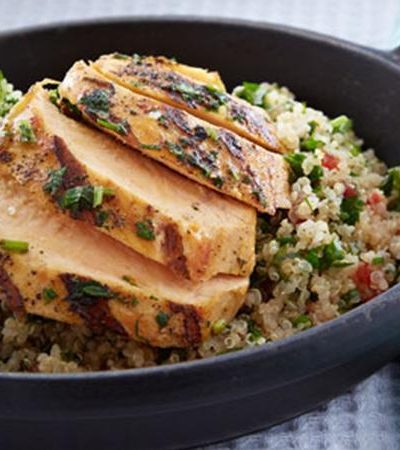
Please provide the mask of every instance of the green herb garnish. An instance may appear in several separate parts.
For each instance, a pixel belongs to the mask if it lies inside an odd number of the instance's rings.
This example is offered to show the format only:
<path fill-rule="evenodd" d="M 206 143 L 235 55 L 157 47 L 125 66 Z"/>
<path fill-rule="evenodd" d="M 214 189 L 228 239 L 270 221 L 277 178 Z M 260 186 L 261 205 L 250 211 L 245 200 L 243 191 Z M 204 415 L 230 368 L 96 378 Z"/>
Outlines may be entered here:
<path fill-rule="evenodd" d="M 306 314 L 302 314 L 292 321 L 293 326 L 297 328 L 297 327 L 301 327 L 302 329 L 306 329 L 312 327 L 313 324 L 311 318 Z"/>
<path fill-rule="evenodd" d="M 384 257 L 380 256 L 377 256 L 372 259 L 372 265 L 380 265 L 384 263 Z"/>
<path fill-rule="evenodd" d="M 169 320 L 169 315 L 166 313 L 162 311 L 159 311 L 155 318 L 160 328 L 164 328 L 168 324 Z"/>
<path fill-rule="evenodd" d="M 96 115 L 97 117 L 104 118 L 108 117 L 110 106 L 110 99 L 109 101 L 110 93 L 108 90 L 102 89 L 96 89 L 86 94 L 80 98 L 79 103 L 86 106 L 86 111 L 87 113 Z"/>
<path fill-rule="evenodd" d="M 236 94 L 239 97 L 254 105 L 262 107 L 264 106 L 264 98 L 268 91 L 268 85 L 264 83 L 260 84 L 251 82 L 243 82 L 242 86 Z"/>
<path fill-rule="evenodd" d="M 325 142 L 314 139 L 316 138 L 311 137 L 306 139 L 301 140 L 300 145 L 302 151 L 313 151 L 323 146 Z"/>
<path fill-rule="evenodd" d="M 276 239 L 279 243 L 281 245 L 293 244 L 292 245 L 296 244 L 297 240 L 298 239 L 294 236 L 286 236 L 282 237 L 279 237 Z"/>
<path fill-rule="evenodd" d="M 116 296 L 107 286 L 103 285 L 98 282 L 93 280 L 87 281 L 83 281 L 79 279 L 71 279 L 71 287 L 69 297 L 70 300 L 74 300 L 81 299 L 86 297 L 103 298 L 112 298 Z"/>
<path fill-rule="evenodd" d="M 26 253 L 29 251 L 29 243 L 24 241 L 12 240 L 2 239 L 4 240 L 0 240 L 0 247 L 4 250 L 10 252 L 17 253 L 21 254 Z"/>
<path fill-rule="evenodd" d="M 293 152 L 293 153 L 286 154 L 284 157 L 286 161 L 289 165 L 291 170 L 291 182 L 293 182 L 304 175 L 304 170 L 303 172 L 302 164 L 306 158 L 306 155 L 302 153 L 297 152 L 297 153 Z"/>
<path fill-rule="evenodd" d="M 95 209 L 103 203 L 105 197 L 111 197 L 115 194 L 112 189 L 101 186 L 84 185 L 82 186 L 77 186 L 66 190 L 64 194 L 59 201 L 59 203 L 62 208 L 71 210 L 73 213 L 77 213 L 78 211 Z"/>
<path fill-rule="evenodd" d="M 18 125 L 19 132 L 20 138 L 20 142 L 25 143 L 35 143 L 36 141 L 36 136 L 33 129 L 32 125 L 30 124 L 28 120 L 21 120 Z"/>
<path fill-rule="evenodd" d="M 341 115 L 331 120 L 331 124 L 333 133 L 343 133 L 347 132 L 351 130 L 353 126 L 352 120 L 346 116 L 345 115 Z"/>
<path fill-rule="evenodd" d="M 61 167 L 61 168 L 49 171 L 48 176 L 47 182 L 44 184 L 43 189 L 44 191 L 52 196 L 56 196 L 57 192 L 62 185 L 63 183 L 63 179 L 67 171 L 67 167 Z"/>
<path fill-rule="evenodd" d="M 248 332 L 250 335 L 250 340 L 253 342 L 255 342 L 263 336 L 261 329 L 257 326 L 255 321 L 251 319 L 247 322 L 248 328 Z"/>
<path fill-rule="evenodd" d="M 151 241 L 151 240 L 155 240 L 155 234 L 153 225 L 151 221 L 147 220 L 142 222 L 138 222 L 135 224 L 137 236 L 143 239 Z"/>
<path fill-rule="evenodd" d="M 355 225 L 359 219 L 360 213 L 363 209 L 364 203 L 357 195 L 349 197 L 343 199 L 341 204 L 340 211 L 341 209 L 340 215 L 340 219 L 344 222 L 349 225 Z"/>
<path fill-rule="evenodd" d="M 0 71 L 0 117 L 4 117 L 19 100 L 22 94 L 18 91 L 14 91 L 12 84 L 8 83 L 4 76 L 2 71 Z"/>
<path fill-rule="evenodd" d="M 212 324 L 211 329 L 212 327 L 212 331 L 215 335 L 219 335 L 220 334 L 226 329 L 227 325 L 226 321 L 223 319 L 219 319 Z"/>
<path fill-rule="evenodd" d="M 385 195 L 385 196 L 389 198 L 388 207 L 389 210 L 400 211 L 400 167 L 395 167 L 388 170 L 388 173 L 381 187 Z"/>
<path fill-rule="evenodd" d="M 57 292 L 52 288 L 44 288 L 42 291 L 42 297 L 44 301 L 46 304 L 51 302 L 57 298 L 58 296 Z"/>
<path fill-rule="evenodd" d="M 143 149 L 156 150 L 161 150 L 161 146 L 156 144 L 141 144 L 141 148 Z"/>
<path fill-rule="evenodd" d="M 96 121 L 97 124 L 103 127 L 119 134 L 126 135 L 128 134 L 128 126 L 126 122 L 119 122 L 117 123 L 109 121 L 105 119 L 97 118 Z"/>

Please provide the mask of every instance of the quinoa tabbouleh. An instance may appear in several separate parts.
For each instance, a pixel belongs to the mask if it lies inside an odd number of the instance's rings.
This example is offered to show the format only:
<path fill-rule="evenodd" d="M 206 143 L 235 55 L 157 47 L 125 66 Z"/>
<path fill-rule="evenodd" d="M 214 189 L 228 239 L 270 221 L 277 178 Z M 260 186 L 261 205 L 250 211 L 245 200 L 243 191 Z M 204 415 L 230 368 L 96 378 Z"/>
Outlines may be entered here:
<path fill-rule="evenodd" d="M 330 120 L 324 113 L 299 102 L 287 88 L 267 83 L 245 83 L 234 90 L 234 94 L 267 111 L 276 126 L 278 137 L 290 151 L 285 157 L 291 172 L 291 207 L 289 211 L 281 211 L 272 218 L 259 213 L 257 229 L 257 264 L 251 279 L 251 286 L 244 305 L 237 316 L 229 325 L 220 320 L 213 324 L 213 336 L 196 348 L 186 350 L 156 349 L 122 337 L 110 331 L 98 335 L 84 326 L 72 326 L 38 317 L 28 316 L 25 321 L 17 321 L 2 302 L 1 317 L 0 371 L 68 372 L 133 368 L 197 359 L 264 344 L 292 335 L 332 319 L 373 298 L 397 282 L 400 254 L 400 168 L 389 169 L 377 159 L 372 149 L 364 149 L 362 140 L 354 134 L 352 121 L 345 114 Z M 0 75 L 0 115 L 4 116 L 21 95 Z"/>

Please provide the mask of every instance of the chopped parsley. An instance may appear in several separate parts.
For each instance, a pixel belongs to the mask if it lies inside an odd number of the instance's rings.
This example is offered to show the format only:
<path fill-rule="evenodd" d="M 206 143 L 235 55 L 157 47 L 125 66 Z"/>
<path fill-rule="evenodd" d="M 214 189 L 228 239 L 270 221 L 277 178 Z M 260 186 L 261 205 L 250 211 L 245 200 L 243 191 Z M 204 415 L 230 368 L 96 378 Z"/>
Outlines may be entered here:
<path fill-rule="evenodd" d="M 289 165 L 291 170 L 290 177 L 292 182 L 296 181 L 300 177 L 304 176 L 304 172 L 302 166 L 302 164 L 306 158 L 306 154 L 298 152 L 293 152 L 285 155 L 284 157 L 286 161 Z"/>
<path fill-rule="evenodd" d="M 60 98 L 60 96 L 58 88 L 53 88 L 55 89 L 50 89 L 48 93 L 49 100 L 55 105 L 58 106 Z"/>
<path fill-rule="evenodd" d="M 343 199 L 340 208 L 340 219 L 344 222 L 349 225 L 354 225 L 358 222 L 360 214 L 364 206 L 364 202 L 360 199 L 359 200 L 358 194 L 354 196 L 348 197 Z"/>
<path fill-rule="evenodd" d="M 167 142 L 167 146 L 170 152 L 180 160 L 183 160 L 185 157 L 185 153 L 182 147 L 178 144 Z"/>
<path fill-rule="evenodd" d="M 44 191 L 52 196 L 55 196 L 62 185 L 63 183 L 63 179 L 67 171 L 67 167 L 61 167 L 61 168 L 49 171 L 48 176 L 47 182 L 44 184 L 43 189 Z"/>
<path fill-rule="evenodd" d="M 96 118 L 96 123 L 104 128 L 108 129 L 119 134 L 123 135 L 127 135 L 128 133 L 128 125 L 126 121 L 115 123 L 117 122 L 112 122 L 108 120 L 100 118 Z"/>
<path fill-rule="evenodd" d="M 283 237 L 277 238 L 277 242 L 278 241 L 280 245 L 285 245 L 289 244 L 293 245 L 296 244 L 297 240 L 298 239 L 294 236 L 285 236 Z"/>
<path fill-rule="evenodd" d="M 312 327 L 313 324 L 311 318 L 306 314 L 301 314 L 292 321 L 293 326 L 297 328 L 297 327 L 301 327 L 302 329 L 306 329 Z"/>
<path fill-rule="evenodd" d="M 153 225 L 151 221 L 147 220 L 142 222 L 138 222 L 135 224 L 136 230 L 136 235 L 141 238 L 150 241 L 155 240 L 155 234 Z"/>
<path fill-rule="evenodd" d="M 313 137 L 309 137 L 309 138 L 301 140 L 300 145 L 302 151 L 313 151 L 323 146 L 325 142 L 317 140 Z"/>
<path fill-rule="evenodd" d="M 42 291 L 42 297 L 44 301 L 46 304 L 51 302 L 57 298 L 58 296 L 57 292 L 52 288 L 44 288 Z"/>
<path fill-rule="evenodd" d="M 29 243 L 24 241 L 2 239 L 4 240 L 0 240 L 0 247 L 4 250 L 10 252 L 17 253 L 21 254 L 26 253 L 29 251 Z"/>
<path fill-rule="evenodd" d="M 380 256 L 377 256 L 372 259 L 372 265 L 380 265 L 384 263 L 384 257 Z"/>
<path fill-rule="evenodd" d="M 331 267 L 345 267 L 351 264 L 350 262 L 344 261 L 345 253 L 340 244 L 338 240 L 333 240 L 327 245 L 308 250 L 303 256 L 304 259 L 310 263 L 313 268 L 322 271 L 330 268 Z"/>
<path fill-rule="evenodd" d="M 32 125 L 30 124 L 28 120 L 21 120 L 18 125 L 20 140 L 20 142 L 25 143 L 35 143 L 36 141 L 36 136 L 33 129 Z"/>
<path fill-rule="evenodd" d="M 260 84 L 252 82 L 243 82 L 242 86 L 236 94 L 239 97 L 254 105 L 262 107 L 264 106 L 264 98 L 268 91 L 268 85 L 264 83 Z"/>
<path fill-rule="evenodd" d="M 388 170 L 388 173 L 381 187 L 385 195 L 385 196 L 389 198 L 388 207 L 389 210 L 400 211 L 400 167 L 395 167 Z"/>
<path fill-rule="evenodd" d="M 257 326 L 255 321 L 251 319 L 247 322 L 248 333 L 250 334 L 250 340 L 253 342 L 255 342 L 263 336 L 261 329 Z"/>
<path fill-rule="evenodd" d="M 93 114 L 100 118 L 104 118 L 108 117 L 109 113 L 110 105 L 110 92 L 105 89 L 96 89 L 84 95 L 80 98 L 79 103 L 86 107 L 86 113 Z"/>
<path fill-rule="evenodd" d="M 167 326 L 169 321 L 169 315 L 163 311 L 159 311 L 155 318 L 160 328 L 163 328 Z"/>
<path fill-rule="evenodd" d="M 352 120 L 345 115 L 341 115 L 337 117 L 330 121 L 332 128 L 333 133 L 345 133 L 351 130 L 353 126 Z"/>
<path fill-rule="evenodd" d="M 141 148 L 143 149 L 156 150 L 161 150 L 161 146 L 157 144 L 141 144 Z"/>
<path fill-rule="evenodd" d="M 318 165 L 315 165 L 309 174 L 308 177 L 310 180 L 313 187 L 317 186 L 319 183 L 319 182 L 323 176 L 324 172 L 322 167 Z"/>
<path fill-rule="evenodd" d="M 71 280 L 71 285 L 70 292 L 69 297 L 68 295 L 69 300 L 77 300 L 82 299 L 86 297 L 103 298 L 112 298 L 116 296 L 107 286 L 103 285 L 98 282 L 93 280 L 85 281 L 76 278 Z"/>
<path fill-rule="evenodd" d="M 341 298 L 338 303 L 338 305 L 339 313 L 342 314 L 352 309 L 356 306 L 361 303 L 361 298 L 359 292 L 356 288 L 355 288 L 346 292 Z"/>
<path fill-rule="evenodd" d="M 21 96 L 20 91 L 14 90 L 12 84 L 8 83 L 8 82 L 4 76 L 2 71 L 0 71 L 0 117 L 4 117 L 10 110 L 19 100 Z"/>

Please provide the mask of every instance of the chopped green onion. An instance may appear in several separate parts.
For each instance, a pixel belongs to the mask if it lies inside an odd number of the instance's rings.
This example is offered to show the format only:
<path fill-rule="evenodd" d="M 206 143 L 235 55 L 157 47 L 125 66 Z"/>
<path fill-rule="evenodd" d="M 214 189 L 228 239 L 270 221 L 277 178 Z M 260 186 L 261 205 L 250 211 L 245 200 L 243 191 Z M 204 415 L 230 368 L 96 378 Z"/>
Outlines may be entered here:
<path fill-rule="evenodd" d="M 11 252 L 23 254 L 23 253 L 27 253 L 29 250 L 29 243 L 24 241 L 12 240 L 8 240 L 4 239 L 0 241 L 0 245 L 3 250 Z"/>
<path fill-rule="evenodd" d="M 117 123 L 111 122 L 107 120 L 99 118 L 97 118 L 96 121 L 97 124 L 103 127 L 119 134 L 127 135 L 128 133 L 128 125 L 124 122 Z"/>
<path fill-rule="evenodd" d="M 292 321 L 293 326 L 296 327 L 300 327 L 303 329 L 309 328 L 312 327 L 313 324 L 311 318 L 306 314 L 302 314 Z"/>
<path fill-rule="evenodd" d="M 227 325 L 226 321 L 222 319 L 219 319 L 212 324 L 212 331 L 215 335 L 219 335 L 220 334 L 226 329 Z"/>
<path fill-rule="evenodd" d="M 301 150 L 306 151 L 313 151 L 323 146 L 325 142 L 314 139 L 316 138 L 310 137 L 310 138 L 302 140 L 300 144 Z"/>
<path fill-rule="evenodd" d="M 331 120 L 331 124 L 333 133 L 343 133 L 347 132 L 351 130 L 353 126 L 352 120 L 345 115 L 341 115 Z"/>

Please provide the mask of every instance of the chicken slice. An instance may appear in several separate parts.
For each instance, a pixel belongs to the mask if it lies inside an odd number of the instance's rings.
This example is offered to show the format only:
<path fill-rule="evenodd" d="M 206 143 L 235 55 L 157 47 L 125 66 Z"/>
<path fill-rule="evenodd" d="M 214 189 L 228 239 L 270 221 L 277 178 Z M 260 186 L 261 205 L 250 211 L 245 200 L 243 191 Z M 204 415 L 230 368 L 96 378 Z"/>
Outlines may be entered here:
<path fill-rule="evenodd" d="M 277 138 L 275 128 L 265 111 L 231 95 L 210 82 L 205 78 L 194 78 L 189 71 L 183 71 L 179 69 L 179 65 L 166 58 L 149 56 L 144 57 L 136 56 L 121 58 L 113 54 L 102 56 L 91 65 L 108 78 L 139 94 L 145 95 L 185 110 L 211 123 L 229 129 L 263 147 L 278 152 L 285 152 L 284 148 Z M 200 69 L 192 68 L 193 72 Z"/>
<path fill-rule="evenodd" d="M 176 171 L 200 183 L 255 207 L 259 210 L 273 215 L 277 208 L 288 208 L 290 204 L 287 166 L 282 156 L 268 151 L 220 127 L 216 127 L 181 110 L 133 92 L 110 81 L 83 62 L 77 62 L 69 71 L 60 86 L 59 91 L 64 103 L 78 109 L 85 119 L 105 132 L 111 134 L 129 146 L 166 165 Z"/>
<path fill-rule="evenodd" d="M 195 346 L 208 336 L 214 322 L 218 320 L 230 321 L 234 316 L 243 302 L 248 285 L 248 278 L 221 275 L 202 283 L 195 283 L 177 278 L 169 269 L 148 259 L 81 221 L 75 221 L 38 200 L 36 194 L 18 184 L 0 164 L 0 289 L 6 297 L 10 308 L 19 316 L 30 313 L 72 324 L 85 324 L 94 329 L 110 328 L 131 338 L 159 347 L 176 347 Z"/>
<path fill-rule="evenodd" d="M 92 224 L 102 231 L 148 257 L 169 267 L 180 276 L 194 280 L 206 280 L 220 273 L 248 276 L 254 267 L 256 213 L 254 209 L 199 185 L 142 155 L 138 152 L 127 152 L 125 147 L 112 138 L 75 121 L 65 116 L 50 102 L 47 91 L 37 83 L 13 110 L 8 121 L 8 126 L 14 137 L 5 141 L 0 147 L 0 156 L 5 168 L 24 186 L 36 194 L 38 203 L 55 210 L 62 210 L 75 218 Z M 33 142 L 24 142 L 20 127 L 32 128 Z M 65 203 L 65 199 L 70 199 L 70 204 Z"/>

